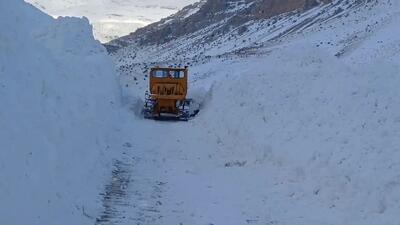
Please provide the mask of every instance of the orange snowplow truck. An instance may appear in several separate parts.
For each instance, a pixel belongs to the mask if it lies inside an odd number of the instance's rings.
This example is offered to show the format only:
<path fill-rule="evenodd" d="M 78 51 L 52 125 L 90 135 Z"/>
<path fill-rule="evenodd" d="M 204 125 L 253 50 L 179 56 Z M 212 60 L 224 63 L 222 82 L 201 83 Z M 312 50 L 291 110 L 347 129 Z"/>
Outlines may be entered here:
<path fill-rule="evenodd" d="M 167 68 L 155 67 L 150 70 L 149 90 L 146 93 L 146 97 L 144 109 L 144 114 L 145 118 L 154 119 L 167 119 L 186 120 L 198 113 L 198 109 L 192 110 L 190 105 L 194 105 L 192 99 L 187 99 L 188 85 L 188 68 Z"/>

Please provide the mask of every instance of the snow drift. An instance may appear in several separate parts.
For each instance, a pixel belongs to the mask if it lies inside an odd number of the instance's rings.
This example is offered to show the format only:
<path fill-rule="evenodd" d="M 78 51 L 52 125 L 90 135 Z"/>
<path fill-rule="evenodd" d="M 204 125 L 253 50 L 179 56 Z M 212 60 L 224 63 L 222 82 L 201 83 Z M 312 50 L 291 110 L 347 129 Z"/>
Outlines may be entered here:
<path fill-rule="evenodd" d="M 400 82 L 400 66 L 390 62 L 359 66 L 350 66 L 322 50 L 297 44 L 288 49 L 278 50 L 266 57 L 242 61 L 240 65 L 227 63 L 220 68 L 231 67 L 230 80 L 225 79 L 215 84 L 213 98 L 209 106 L 202 112 L 194 123 L 198 126 L 207 127 L 208 132 L 219 145 L 218 152 L 212 153 L 228 168 L 238 165 L 241 170 L 231 169 L 243 175 L 243 183 L 235 184 L 234 202 L 245 205 L 252 210 L 243 209 L 244 215 L 257 215 L 257 221 L 253 224 L 261 224 L 266 221 L 274 221 L 278 224 L 314 223 L 319 224 L 395 224 L 399 207 L 397 203 L 400 199 L 398 168 L 400 155 L 398 149 L 400 142 L 397 135 L 400 131 L 399 120 L 400 91 L 397 87 Z M 230 224 L 242 224 L 234 221 L 246 221 L 246 216 L 235 215 Z M 223 222 L 219 216 L 211 214 L 212 221 Z M 226 171 L 220 173 L 218 180 L 227 175 Z M 251 192 L 250 201 L 242 197 Z M 233 201 L 228 197 L 220 202 Z M 203 146 L 202 151 L 209 148 Z"/>
<path fill-rule="evenodd" d="M 112 143 L 114 130 L 113 125 L 117 124 L 118 88 L 113 67 L 103 47 L 93 38 L 91 27 L 86 19 L 68 18 L 54 19 L 22 1 L 10 1 L 0 0 L 0 100 L 1 104 L 0 117 L 0 224 L 85 224 L 92 223 L 99 206 L 96 195 L 100 192 L 100 181 L 105 169 L 103 164 L 107 162 L 102 155 L 113 148 Z"/>

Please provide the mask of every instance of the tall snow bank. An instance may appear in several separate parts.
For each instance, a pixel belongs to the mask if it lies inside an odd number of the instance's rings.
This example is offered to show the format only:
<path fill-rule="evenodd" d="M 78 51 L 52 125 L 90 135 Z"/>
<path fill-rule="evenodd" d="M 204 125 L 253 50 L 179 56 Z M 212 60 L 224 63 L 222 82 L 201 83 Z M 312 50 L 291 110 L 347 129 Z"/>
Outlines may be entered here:
<path fill-rule="evenodd" d="M 117 122 L 117 101 L 118 89 L 112 65 L 104 49 L 92 36 L 91 27 L 86 19 L 62 18 L 55 20 L 20 0 L 0 0 L 0 7 L 0 143 L 0 224 L 92 224 L 99 205 L 97 195 L 100 191 L 101 176 L 105 174 L 103 165 L 106 161 L 102 156 L 112 145 L 114 126 Z"/>
<path fill-rule="evenodd" d="M 269 208 L 255 200 L 251 205 L 254 214 L 265 215 L 265 210 L 277 224 L 397 224 L 398 220 L 400 188 L 399 166 L 400 162 L 400 140 L 398 136 L 400 132 L 400 65 L 389 61 L 381 61 L 358 67 L 353 65 L 349 66 L 343 61 L 314 47 L 293 44 L 287 49 L 278 50 L 266 57 L 222 65 L 221 68 L 231 68 L 227 73 L 228 78 L 214 85 L 213 97 L 206 108 L 199 115 L 195 122 L 203 124 L 216 138 L 221 150 L 217 151 L 226 162 L 246 162 L 246 169 L 252 171 L 254 183 L 260 185 L 251 194 L 267 196 Z"/>

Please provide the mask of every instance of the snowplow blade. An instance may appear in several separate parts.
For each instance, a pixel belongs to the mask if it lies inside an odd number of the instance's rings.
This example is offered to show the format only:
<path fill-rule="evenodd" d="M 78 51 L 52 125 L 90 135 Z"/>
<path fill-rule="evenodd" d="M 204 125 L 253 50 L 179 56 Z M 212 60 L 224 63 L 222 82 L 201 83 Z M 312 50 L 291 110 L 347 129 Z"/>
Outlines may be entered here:
<path fill-rule="evenodd" d="M 147 100 L 144 108 L 142 113 L 145 119 L 150 119 L 164 121 L 187 121 L 193 118 L 199 113 L 200 109 L 199 104 L 195 103 L 192 99 L 187 99 L 182 104 L 177 106 L 178 112 L 176 113 L 165 112 L 161 112 L 157 113 L 155 109 L 157 104 L 156 101 L 152 100 Z"/>

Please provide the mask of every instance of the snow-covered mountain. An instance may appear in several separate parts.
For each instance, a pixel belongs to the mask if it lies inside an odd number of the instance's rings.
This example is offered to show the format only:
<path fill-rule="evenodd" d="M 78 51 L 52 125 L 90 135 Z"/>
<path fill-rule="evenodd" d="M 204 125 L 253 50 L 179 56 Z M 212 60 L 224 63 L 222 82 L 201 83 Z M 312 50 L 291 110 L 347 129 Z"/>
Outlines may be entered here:
<path fill-rule="evenodd" d="M 115 130 L 121 120 L 118 108 L 120 100 L 120 90 L 116 81 L 114 67 L 104 47 L 93 38 L 91 27 L 86 19 L 64 18 L 54 19 L 21 0 L 1 1 L 0 7 L 0 127 L 0 224 L 28 224 L 33 225 L 56 224 L 60 225 L 81 224 L 94 224 L 96 217 L 102 210 L 100 202 L 100 193 L 111 169 L 110 152 L 118 152 L 120 144 L 115 144 L 119 138 Z"/>
<path fill-rule="evenodd" d="M 94 28 L 94 34 L 97 39 L 103 42 L 107 42 L 111 40 L 128 34 L 134 31 L 138 28 L 145 26 L 151 23 L 155 22 L 176 12 L 183 7 L 195 2 L 195 0 L 147 0 L 145 1 L 139 0 L 56 0 L 25 0 L 54 17 L 63 16 L 73 16 L 80 17 L 85 16 L 89 19 Z"/>
<path fill-rule="evenodd" d="M 277 2 L 274 0 L 240 0 L 218 1 L 208 1 L 204 0 L 188 6 L 177 13 L 158 22 L 145 27 L 125 37 L 118 39 L 113 43 L 119 43 L 140 42 L 140 44 L 156 43 L 161 44 L 166 42 L 195 32 L 212 26 L 212 31 L 207 38 L 210 39 L 215 39 L 216 35 L 223 34 L 240 27 L 239 32 L 245 32 L 246 28 L 245 24 L 251 21 L 271 18 L 271 17 L 282 14 L 296 11 L 297 13 L 308 10 L 314 7 L 328 3 L 328 0 L 321 1 L 311 0 L 296 0 L 298 1 L 285 0 Z"/>
<path fill-rule="evenodd" d="M 186 123 L 164 123 L 138 120 L 142 127 L 151 127 L 155 143 L 147 143 L 147 150 L 130 154 L 145 160 L 137 165 L 135 180 L 141 184 L 128 189 L 133 193 L 127 202 L 135 207 L 121 207 L 121 212 L 128 211 L 120 224 L 127 224 L 131 221 L 139 221 L 143 224 L 255 224 L 351 224 L 356 225 L 397 224 L 399 208 L 399 133 L 400 89 L 400 38 L 398 26 L 400 19 L 400 6 L 398 0 L 358 1 L 323 3 L 273 16 L 247 18 L 237 24 L 227 21 L 248 6 L 244 0 L 234 7 L 229 4 L 238 1 L 206 1 L 197 7 L 190 7 L 170 18 L 142 29 L 131 35 L 110 43 L 108 47 L 120 73 L 120 79 L 126 101 L 131 108 L 136 109 L 133 99 L 142 97 L 146 89 L 148 68 L 155 65 L 190 65 L 190 96 L 202 102 L 202 110 L 196 118 Z M 171 27 L 186 24 L 178 21 L 196 17 L 207 3 L 226 2 L 225 6 L 236 11 L 220 16 L 216 10 L 210 18 L 216 18 L 191 24 L 192 28 Z M 156 34 L 163 34 L 154 39 L 146 37 Z"/>
<path fill-rule="evenodd" d="M 391 9 L 386 14 L 382 13 L 365 16 L 365 10 L 371 9 L 384 3 L 380 1 L 344 1 L 338 0 L 330 3 L 319 1 L 317 5 L 309 2 L 295 7 L 299 9 L 286 12 L 277 4 L 278 11 L 267 12 L 258 10 L 261 5 L 254 9 L 249 8 L 259 2 L 255 1 L 251 4 L 241 1 L 230 1 L 222 7 L 215 7 L 215 1 L 203 1 L 188 7 L 170 17 L 159 22 L 138 30 L 129 36 L 123 37 L 106 44 L 106 46 L 121 67 L 131 67 L 137 63 L 154 64 L 158 61 L 172 63 L 185 63 L 192 64 L 197 62 L 219 57 L 239 54 L 244 55 L 262 51 L 269 51 L 282 43 L 307 35 L 313 37 L 306 40 L 311 44 L 324 49 L 339 57 L 349 51 L 360 42 L 369 37 L 370 33 L 379 28 L 396 13 L 396 9 Z M 214 11 L 209 17 L 212 19 L 200 20 L 211 7 Z M 241 14 L 249 16 L 239 22 L 234 18 Z M 248 11 L 255 12 L 264 12 L 267 16 L 260 16 L 256 13 L 249 14 Z M 294 9 L 290 4 L 284 9 Z M 232 2 L 239 4 L 233 8 Z M 395 4 L 389 1 L 388 5 Z M 335 33 L 330 33 L 333 29 Z"/>

